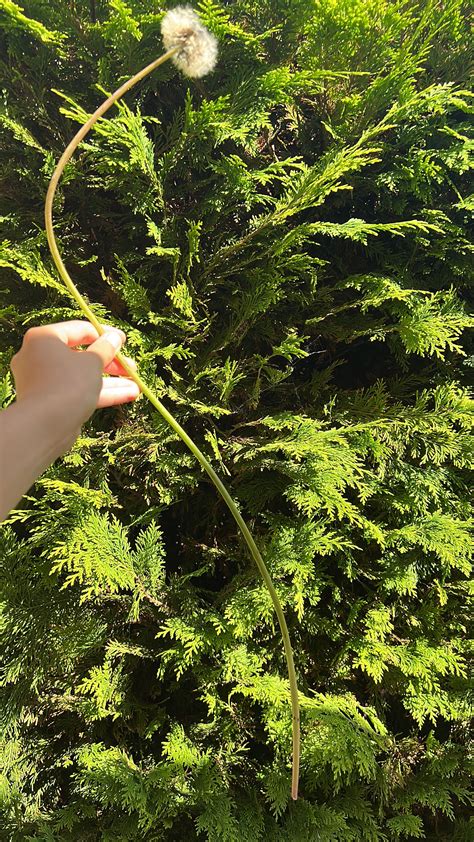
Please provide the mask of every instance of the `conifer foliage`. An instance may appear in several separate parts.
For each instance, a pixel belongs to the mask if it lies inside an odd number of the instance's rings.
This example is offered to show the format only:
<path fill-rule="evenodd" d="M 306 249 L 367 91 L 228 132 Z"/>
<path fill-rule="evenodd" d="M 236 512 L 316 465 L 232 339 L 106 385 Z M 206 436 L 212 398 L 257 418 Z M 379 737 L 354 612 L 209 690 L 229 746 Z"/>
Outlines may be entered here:
<path fill-rule="evenodd" d="M 161 66 L 98 123 L 64 173 L 55 209 L 56 228 L 67 267 L 99 317 L 123 329 L 142 375 L 205 452 L 245 513 L 277 588 L 289 624 L 301 692 L 302 756 L 300 799 L 290 801 L 291 717 L 285 659 L 271 601 L 226 509 L 194 459 L 147 402 L 95 413 L 72 449 L 43 475 L 0 529 L 0 840 L 117 840 L 233 842 L 374 842 L 472 839 L 469 817 L 468 684 L 469 582 L 472 541 L 469 476 L 472 459 L 472 347 L 469 343 L 472 248 L 468 230 L 473 208 L 469 4 L 463 0 L 246 0 L 201 0 L 195 9 L 221 46 L 218 67 L 205 79 L 184 79 L 171 64 Z M 171 4 L 147 0 L 0 0 L 0 268 L 0 406 L 15 400 L 9 362 L 28 326 L 78 317 L 51 263 L 43 226 L 44 195 L 56 161 L 76 129 L 112 90 L 161 53 L 160 22 Z"/>

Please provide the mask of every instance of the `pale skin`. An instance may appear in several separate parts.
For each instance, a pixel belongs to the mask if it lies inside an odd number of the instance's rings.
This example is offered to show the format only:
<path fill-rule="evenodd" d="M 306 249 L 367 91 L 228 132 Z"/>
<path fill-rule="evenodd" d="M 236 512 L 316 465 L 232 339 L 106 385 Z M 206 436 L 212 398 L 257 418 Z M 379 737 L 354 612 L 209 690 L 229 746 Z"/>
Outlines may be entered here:
<path fill-rule="evenodd" d="M 88 321 L 76 320 L 32 328 L 25 333 L 21 348 L 12 358 L 10 366 L 15 381 L 16 401 L 0 413 L 0 522 L 4 520 L 42 473 L 58 458 L 70 449 L 80 434 L 82 426 L 97 408 L 111 407 L 134 401 L 140 393 L 138 387 L 114 358 L 127 339 L 121 330 L 104 325 L 107 332 L 100 336 Z M 76 349 L 80 345 L 88 346 L 84 351 Z"/>

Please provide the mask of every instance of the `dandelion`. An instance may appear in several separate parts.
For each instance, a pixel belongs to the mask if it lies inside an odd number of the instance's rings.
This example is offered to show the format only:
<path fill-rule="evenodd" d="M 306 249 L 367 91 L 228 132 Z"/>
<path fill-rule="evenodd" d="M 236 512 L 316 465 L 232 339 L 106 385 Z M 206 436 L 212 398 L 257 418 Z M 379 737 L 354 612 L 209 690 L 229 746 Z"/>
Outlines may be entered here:
<path fill-rule="evenodd" d="M 164 46 L 167 51 L 175 48 L 179 48 L 172 58 L 173 63 L 186 75 L 193 78 L 205 76 L 214 69 L 216 63 L 218 50 L 216 38 L 202 25 L 199 18 L 192 8 L 188 6 L 178 6 L 168 12 L 162 20 L 161 28 Z"/>
<path fill-rule="evenodd" d="M 55 239 L 52 214 L 55 192 L 64 169 L 79 145 L 94 125 L 126 92 L 166 61 L 172 60 L 179 69 L 189 77 L 202 77 L 214 68 L 217 57 L 217 42 L 213 35 L 203 26 L 195 12 L 189 7 L 178 6 L 167 13 L 162 20 L 162 35 L 166 52 L 125 82 L 101 104 L 78 131 L 64 151 L 51 178 L 45 201 L 45 225 L 49 247 L 56 267 L 71 296 L 76 302 L 82 312 L 101 335 L 104 328 L 73 282 L 64 264 Z M 126 358 L 120 352 L 115 356 L 118 362 L 193 454 L 203 469 L 207 473 L 229 509 L 237 524 L 270 594 L 280 626 L 287 663 L 292 711 L 293 753 L 292 780 L 291 792 L 293 799 L 297 799 L 300 755 L 299 706 L 298 691 L 292 649 L 287 626 L 281 604 L 259 550 L 239 510 L 225 486 L 215 472 L 211 464 L 177 421 L 144 382 Z"/>

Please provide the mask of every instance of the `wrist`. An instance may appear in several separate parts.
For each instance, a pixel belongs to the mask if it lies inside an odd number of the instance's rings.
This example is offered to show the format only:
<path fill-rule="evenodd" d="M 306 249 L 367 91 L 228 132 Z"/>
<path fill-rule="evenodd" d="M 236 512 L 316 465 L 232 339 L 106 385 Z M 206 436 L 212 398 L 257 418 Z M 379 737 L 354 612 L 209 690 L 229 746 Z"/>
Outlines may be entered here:
<path fill-rule="evenodd" d="M 70 418 L 64 413 L 64 401 L 46 398 L 41 395 L 34 395 L 17 401 L 18 410 L 28 417 L 34 433 L 35 441 L 43 443 L 45 457 L 51 462 L 70 449 L 80 432 L 80 426 L 74 429 L 70 422 Z"/>
<path fill-rule="evenodd" d="M 8 513 L 31 487 L 39 476 L 61 455 L 70 448 L 80 430 L 74 431 L 58 423 L 58 418 L 54 405 L 40 397 L 29 396 L 14 403 L 0 413 L 0 522 L 4 519 Z"/>

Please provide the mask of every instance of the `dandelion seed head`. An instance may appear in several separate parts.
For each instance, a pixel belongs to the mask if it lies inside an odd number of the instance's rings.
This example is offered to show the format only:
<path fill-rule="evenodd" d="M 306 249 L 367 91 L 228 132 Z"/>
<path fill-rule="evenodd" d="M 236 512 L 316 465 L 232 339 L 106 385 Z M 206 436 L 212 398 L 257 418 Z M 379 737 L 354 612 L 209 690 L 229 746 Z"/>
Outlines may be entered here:
<path fill-rule="evenodd" d="M 203 25 L 198 16 L 190 6 L 178 6 L 167 12 L 162 21 L 161 28 L 164 45 L 167 51 L 175 47 L 181 48 L 172 59 L 175 65 L 186 75 L 190 77 L 201 77 L 213 70 L 217 59 L 217 40 Z"/>

